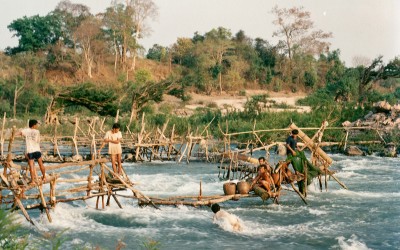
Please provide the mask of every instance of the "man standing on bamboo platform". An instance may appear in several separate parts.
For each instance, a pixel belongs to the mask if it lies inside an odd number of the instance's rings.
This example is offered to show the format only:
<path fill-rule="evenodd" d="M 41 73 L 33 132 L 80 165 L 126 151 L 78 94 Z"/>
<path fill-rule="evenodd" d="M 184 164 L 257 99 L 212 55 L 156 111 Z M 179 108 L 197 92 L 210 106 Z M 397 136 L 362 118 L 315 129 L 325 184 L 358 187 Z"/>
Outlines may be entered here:
<path fill-rule="evenodd" d="M 37 178 L 38 178 L 36 170 L 34 166 L 34 160 L 36 159 L 39 165 L 42 175 L 42 180 L 45 180 L 45 168 L 43 164 L 41 151 L 40 146 L 40 133 L 38 129 L 39 122 L 36 120 L 29 120 L 29 128 L 22 129 L 22 130 L 16 133 L 16 135 L 21 135 L 25 136 L 26 146 L 26 156 L 28 160 L 28 163 L 31 175 L 31 182 L 37 182 Z"/>
<path fill-rule="evenodd" d="M 104 139 L 104 140 L 98 151 L 98 154 L 100 154 L 102 149 L 107 142 L 109 148 L 108 152 L 111 156 L 112 167 L 114 172 L 120 175 L 122 174 L 122 149 L 120 141 L 122 139 L 122 135 L 120 131 L 120 124 L 118 123 L 114 123 L 112 129 L 112 130 L 106 132 Z M 118 167 L 116 166 L 116 162 L 118 163 Z"/>
<path fill-rule="evenodd" d="M 287 152 L 288 157 L 290 155 L 296 156 L 296 151 L 299 150 L 297 144 L 297 138 L 299 131 L 297 129 L 293 129 L 295 130 L 292 130 L 291 135 L 287 138 L 286 142 Z"/>
<path fill-rule="evenodd" d="M 296 129 L 295 129 L 291 131 L 291 135 L 287 138 L 286 142 L 287 154 L 287 159 L 285 160 L 289 160 L 291 161 L 293 157 L 296 157 L 298 153 L 295 152 L 300 150 L 299 149 L 297 145 L 297 137 L 299 133 L 300 132 Z M 292 162 L 292 164 L 295 174 L 299 173 L 298 172 L 293 164 Z"/>

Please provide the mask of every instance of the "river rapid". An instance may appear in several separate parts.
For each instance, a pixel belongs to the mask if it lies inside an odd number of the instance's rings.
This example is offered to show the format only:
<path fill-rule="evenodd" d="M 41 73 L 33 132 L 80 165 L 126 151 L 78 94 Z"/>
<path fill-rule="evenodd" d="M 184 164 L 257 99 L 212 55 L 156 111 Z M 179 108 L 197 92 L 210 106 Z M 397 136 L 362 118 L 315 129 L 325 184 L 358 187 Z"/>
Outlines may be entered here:
<path fill-rule="evenodd" d="M 58 232 L 66 230 L 62 235 L 66 240 L 60 249 L 77 249 L 88 248 L 115 249 L 119 239 L 126 244 L 126 249 L 143 249 L 153 243 L 160 249 L 400 249 L 400 162 L 398 158 L 382 158 L 373 156 L 361 157 L 349 157 L 341 155 L 330 155 L 334 160 L 331 169 L 337 171 L 336 176 L 348 186 L 348 190 L 343 189 L 332 179 L 328 181 L 328 190 L 320 191 L 316 179 L 309 187 L 307 200 L 310 205 L 305 205 L 295 192 L 284 190 L 279 205 L 272 204 L 271 200 L 264 202 L 258 197 L 220 203 L 221 208 L 239 217 L 243 226 L 243 232 L 233 232 L 228 225 L 214 224 L 212 220 L 213 214 L 209 207 L 163 206 L 158 210 L 151 207 L 139 207 L 136 200 L 119 198 L 124 209 L 119 208 L 112 199 L 110 207 L 100 210 L 95 209 L 96 199 L 60 204 L 51 212 L 53 222 L 49 223 L 44 215 L 36 211 L 29 212 L 43 231 Z M 201 179 L 203 195 L 222 194 L 223 181 L 218 178 L 218 164 L 193 162 L 195 163 L 154 162 L 150 163 L 124 163 L 125 169 L 131 180 L 139 183 L 134 187 L 151 197 L 164 197 L 182 195 L 198 195 L 199 185 Z M 17 218 L 24 228 L 29 230 L 31 239 L 38 237 L 36 230 L 18 213 Z M 69 177 L 84 177 L 72 173 Z M 127 190 L 118 193 L 132 195 Z M 60 183 L 59 185 L 67 187 L 69 183 Z"/>

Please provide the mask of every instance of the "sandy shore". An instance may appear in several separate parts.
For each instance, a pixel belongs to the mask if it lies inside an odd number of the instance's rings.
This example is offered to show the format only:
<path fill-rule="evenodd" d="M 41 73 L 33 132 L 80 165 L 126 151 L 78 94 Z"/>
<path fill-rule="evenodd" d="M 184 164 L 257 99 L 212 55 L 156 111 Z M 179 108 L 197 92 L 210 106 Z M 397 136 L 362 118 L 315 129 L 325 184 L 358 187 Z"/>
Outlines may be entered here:
<path fill-rule="evenodd" d="M 189 102 L 183 105 L 182 103 L 179 104 L 180 100 L 174 97 L 170 96 L 166 96 L 165 101 L 167 103 L 175 103 L 175 106 L 181 106 L 178 109 L 182 112 L 188 114 L 192 113 L 195 109 L 203 107 L 217 107 L 224 112 L 235 110 L 243 111 L 246 102 L 251 96 L 265 94 L 269 95 L 269 100 L 273 101 L 277 104 L 285 104 L 294 108 L 287 109 L 277 108 L 270 108 L 267 110 L 278 112 L 288 110 L 300 112 L 309 112 L 311 109 L 307 106 L 297 106 L 296 103 L 297 100 L 305 97 L 307 95 L 303 93 L 287 93 L 279 92 L 279 93 L 260 90 L 246 90 L 246 96 L 231 95 L 227 94 L 217 95 L 202 95 L 194 93 L 189 93 L 192 98 Z"/>

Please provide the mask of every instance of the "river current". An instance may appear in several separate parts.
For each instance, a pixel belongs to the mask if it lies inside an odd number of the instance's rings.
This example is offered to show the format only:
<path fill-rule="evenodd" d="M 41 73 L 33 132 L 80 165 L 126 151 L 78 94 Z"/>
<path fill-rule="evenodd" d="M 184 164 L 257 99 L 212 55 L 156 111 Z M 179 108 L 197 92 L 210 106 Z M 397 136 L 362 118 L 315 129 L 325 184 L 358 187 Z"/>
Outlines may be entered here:
<path fill-rule="evenodd" d="M 124 209 L 119 208 L 112 199 L 110 207 L 100 210 L 95 209 L 96 199 L 59 204 L 51 213 L 53 222 L 49 223 L 44 215 L 37 212 L 29 212 L 44 231 L 59 232 L 66 230 L 61 236 L 68 240 L 62 244 L 62 249 L 76 249 L 89 248 L 114 249 L 119 239 L 126 244 L 126 249 L 143 249 L 153 242 L 160 249 L 400 249 L 400 162 L 398 158 L 382 158 L 374 156 L 360 157 L 349 157 L 341 155 L 330 155 L 334 160 L 331 170 L 337 171 L 336 176 L 347 185 L 348 190 L 343 189 L 332 179 L 328 181 L 328 190 L 320 191 L 316 180 L 309 186 L 307 200 L 310 205 L 305 205 L 297 195 L 288 188 L 281 193 L 280 205 L 272 204 L 271 200 L 264 202 L 258 197 L 243 199 L 221 203 L 221 208 L 239 217 L 244 229 L 240 232 L 233 232 L 228 225 L 214 224 L 212 220 L 213 214 L 209 207 L 161 206 L 160 210 L 150 207 L 139 207 L 136 200 L 119 198 Z M 163 197 L 183 195 L 198 195 L 199 185 L 201 179 L 203 195 L 222 194 L 223 181 L 218 178 L 218 164 L 193 162 L 195 163 L 154 162 L 150 163 L 124 163 L 125 169 L 131 180 L 138 183 L 135 188 L 152 197 Z M 37 237 L 32 226 L 18 213 L 18 221 L 31 233 L 30 237 Z M 121 194 L 132 195 L 127 191 L 120 191 Z M 77 173 L 69 177 L 80 177 Z M 69 183 L 60 183 L 58 186 L 67 185 Z"/>

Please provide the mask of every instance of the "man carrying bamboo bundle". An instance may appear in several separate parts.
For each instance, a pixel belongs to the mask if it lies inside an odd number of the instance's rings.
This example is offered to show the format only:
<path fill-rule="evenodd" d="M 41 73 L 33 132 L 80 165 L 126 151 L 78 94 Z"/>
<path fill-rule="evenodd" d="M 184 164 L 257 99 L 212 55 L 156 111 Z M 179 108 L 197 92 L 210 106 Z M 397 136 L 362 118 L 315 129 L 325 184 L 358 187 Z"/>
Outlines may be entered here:
<path fill-rule="evenodd" d="M 114 172 L 120 175 L 122 174 L 122 162 L 121 158 L 122 154 L 122 149 L 120 141 L 122 139 L 122 135 L 120 131 L 120 124 L 118 123 L 114 123 L 112 129 L 112 130 L 106 132 L 103 143 L 101 145 L 98 151 L 98 154 L 100 154 L 102 149 L 107 142 L 109 147 L 108 152 L 111 156 L 112 167 Z M 118 167 L 116 166 L 116 162 L 118 163 Z"/>
<path fill-rule="evenodd" d="M 287 153 L 288 157 L 290 155 L 296 156 L 296 151 L 299 150 L 297 144 L 297 137 L 299 133 L 300 132 L 296 129 L 295 129 L 291 131 L 291 135 L 288 137 L 286 141 Z"/>
<path fill-rule="evenodd" d="M 40 146 L 40 133 L 38 129 L 39 122 L 36 120 L 29 120 L 29 128 L 23 129 L 16 133 L 16 135 L 20 135 L 25 136 L 26 146 L 26 159 L 27 157 L 31 176 L 31 183 L 36 183 L 38 178 L 36 170 L 34 166 L 34 160 L 36 159 L 39 165 L 42 175 L 42 180 L 45 180 L 46 176 L 45 175 L 45 168 L 43 164 L 41 151 Z"/>

